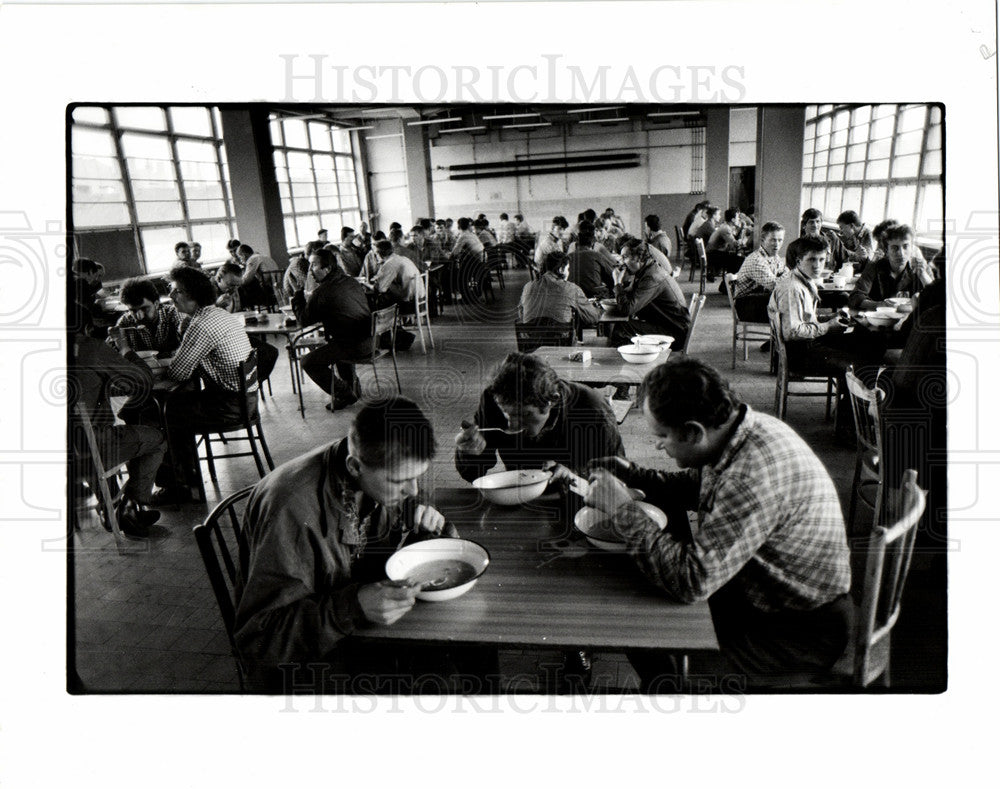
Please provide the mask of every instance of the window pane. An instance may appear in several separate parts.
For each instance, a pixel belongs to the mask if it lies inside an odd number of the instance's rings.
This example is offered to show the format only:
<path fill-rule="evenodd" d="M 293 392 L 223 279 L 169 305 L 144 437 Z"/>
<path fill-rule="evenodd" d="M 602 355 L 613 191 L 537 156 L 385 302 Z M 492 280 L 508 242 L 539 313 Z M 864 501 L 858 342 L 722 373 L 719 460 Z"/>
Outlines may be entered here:
<path fill-rule="evenodd" d="M 72 130 L 71 141 L 73 155 L 115 157 L 116 153 L 111 131 L 80 128 L 74 126 Z"/>
<path fill-rule="evenodd" d="M 126 128 L 143 129 L 157 131 L 167 131 L 166 120 L 162 107 L 119 107 L 114 109 L 119 126 Z"/>
<path fill-rule="evenodd" d="M 350 138 L 350 132 L 338 130 L 334 129 L 332 133 L 335 151 L 346 153 L 352 153 L 352 150 Z"/>
<path fill-rule="evenodd" d="M 868 180 L 883 180 L 888 178 L 889 172 L 889 164 L 888 160 L 879 160 L 877 161 L 869 162 L 866 176 Z"/>
<path fill-rule="evenodd" d="M 842 200 L 843 210 L 858 210 L 861 204 L 862 190 L 861 186 L 854 186 L 850 187 L 845 187 Z"/>
<path fill-rule="evenodd" d="M 842 187 L 829 187 L 827 191 L 825 202 L 824 217 L 828 219 L 836 217 L 841 211 Z"/>
<path fill-rule="evenodd" d="M 287 215 L 283 219 L 286 239 L 286 244 L 293 246 L 300 246 L 295 226 L 294 218 Z"/>
<path fill-rule="evenodd" d="M 852 127 L 849 134 L 849 141 L 851 144 L 860 143 L 867 141 L 869 133 L 869 125 L 867 122 L 860 125 Z"/>
<path fill-rule="evenodd" d="M 875 119 L 890 117 L 895 116 L 897 109 L 897 105 L 887 104 L 883 104 L 874 106 L 872 111 L 874 120 Z"/>
<path fill-rule="evenodd" d="M 300 215 L 296 217 L 297 234 L 301 244 L 316 238 L 316 233 L 320 226 L 318 216 L 302 216 Z"/>
<path fill-rule="evenodd" d="M 298 120 L 288 119 L 283 122 L 283 131 L 285 139 L 285 145 L 289 147 L 308 148 L 308 143 L 306 127 L 306 123 Z"/>
<path fill-rule="evenodd" d="M 923 131 L 919 130 L 901 134 L 896 137 L 896 143 L 894 151 L 894 155 L 899 156 L 916 153 L 920 152 L 923 139 Z"/>
<path fill-rule="evenodd" d="M 852 110 L 852 115 L 851 120 L 852 124 L 866 129 L 871 117 L 872 107 L 869 105 L 863 105 Z"/>
<path fill-rule="evenodd" d="M 863 192 L 862 209 L 862 215 L 872 227 L 877 224 L 887 217 L 885 204 L 887 188 L 881 187 L 865 187 Z"/>
<path fill-rule="evenodd" d="M 846 110 L 835 113 L 837 114 L 833 115 L 832 126 L 833 131 L 836 132 L 847 129 L 849 124 L 850 116 L 850 112 Z"/>
<path fill-rule="evenodd" d="M 923 129 L 926 117 L 926 107 L 921 105 L 916 106 L 911 106 L 903 109 L 899 116 L 898 127 L 899 132 L 908 132 Z"/>
<path fill-rule="evenodd" d="M 136 210 L 137 218 L 140 223 L 147 222 L 152 222 L 175 221 L 183 219 L 183 213 L 179 202 L 141 202 L 136 200 Z"/>
<path fill-rule="evenodd" d="M 864 163 L 848 164 L 845 170 L 845 179 L 849 181 L 859 180 L 863 180 L 864 176 L 864 170 L 865 166 Z"/>
<path fill-rule="evenodd" d="M 843 146 L 847 144 L 847 129 L 834 132 L 831 136 L 831 147 Z"/>
<path fill-rule="evenodd" d="M 127 133 L 122 135 L 122 145 L 125 156 L 130 158 L 153 159 L 172 161 L 172 155 L 168 139 L 164 137 Z"/>
<path fill-rule="evenodd" d="M 814 150 L 814 140 L 810 137 L 805 140 L 804 143 L 803 150 L 804 154 L 811 155 Z"/>
<path fill-rule="evenodd" d="M 169 109 L 174 133 L 189 134 L 207 137 L 212 137 L 212 127 L 208 108 L 198 107 L 173 107 Z"/>
<path fill-rule="evenodd" d="M 840 164 L 844 163 L 846 156 L 846 149 L 842 147 L 831 149 L 829 160 L 830 164 Z"/>
<path fill-rule="evenodd" d="M 332 150 L 331 143 L 331 139 L 328 125 L 319 123 L 310 123 L 309 128 L 310 142 L 312 150 L 327 151 Z"/>
<path fill-rule="evenodd" d="M 829 135 L 822 135 L 817 137 L 815 149 L 817 153 L 828 150 L 830 146 L 829 141 Z"/>
<path fill-rule="evenodd" d="M 82 156 L 73 155 L 71 162 L 73 178 L 91 178 L 113 180 L 121 180 L 121 173 L 117 158 Z"/>
<path fill-rule="evenodd" d="M 851 145 L 847 150 L 847 162 L 863 162 L 866 154 L 866 145 L 862 143 L 863 144 Z"/>
<path fill-rule="evenodd" d="M 147 271 L 151 273 L 167 271 L 176 259 L 174 251 L 174 246 L 178 241 L 189 241 L 187 230 L 182 226 L 169 227 L 171 228 L 141 229 L 140 234 L 144 248 Z"/>
<path fill-rule="evenodd" d="M 177 154 L 179 159 L 185 161 L 196 161 L 217 164 L 217 159 L 216 150 L 214 144 L 209 142 L 199 142 L 187 140 L 177 140 Z"/>
<path fill-rule="evenodd" d="M 870 144 L 868 156 L 871 159 L 886 159 L 889 157 L 891 150 L 891 138 L 881 139 L 883 140 L 874 141 Z"/>
<path fill-rule="evenodd" d="M 74 201 L 73 208 L 73 223 L 75 228 L 79 229 L 99 227 L 122 226 L 128 226 L 130 221 L 126 205 L 122 203 L 78 203 Z"/>
<path fill-rule="evenodd" d="M 335 172 L 334 157 L 326 155 L 314 155 L 312 162 L 312 167 L 316 174 L 317 180 L 331 180 Z M 321 175 L 326 177 L 321 179 Z"/>
<path fill-rule="evenodd" d="M 940 151 L 930 151 L 925 154 L 922 176 L 940 176 L 942 171 L 941 160 L 941 155 Z"/>
<path fill-rule="evenodd" d="M 912 223 L 915 213 L 916 185 L 897 185 L 890 188 L 889 203 L 889 215 L 906 224 Z"/>
<path fill-rule="evenodd" d="M 228 255 L 225 245 L 230 237 L 229 226 L 223 223 L 193 225 L 191 229 L 192 239 L 202 244 L 203 250 L 202 260 L 206 262 L 224 261 Z"/>
<path fill-rule="evenodd" d="M 289 215 L 293 213 L 293 208 L 291 198 L 281 197 L 282 213 L 285 215 Z"/>
<path fill-rule="evenodd" d="M 809 174 L 811 169 L 813 165 L 813 161 L 814 157 L 810 154 L 803 156 L 803 169 L 804 173 Z"/>
<path fill-rule="evenodd" d="M 805 117 L 807 120 L 811 119 L 815 117 L 817 113 L 817 105 L 807 105 L 805 113 Z"/>
<path fill-rule="evenodd" d="M 272 145 L 277 146 L 284 146 L 282 128 L 283 124 L 279 121 L 271 119 L 270 124 L 270 128 Z"/>
<path fill-rule="evenodd" d="M 934 125 L 927 129 L 927 150 L 941 150 L 941 127 L 938 125 Z"/>
<path fill-rule="evenodd" d="M 891 117 L 886 117 L 875 121 L 872 125 L 872 129 L 871 133 L 872 139 L 881 139 L 889 137 L 893 134 L 895 118 Z"/>
<path fill-rule="evenodd" d="M 827 180 L 831 182 L 838 182 L 843 180 L 844 174 L 844 166 L 842 165 L 831 165 L 828 169 Z"/>
<path fill-rule="evenodd" d="M 180 195 L 176 181 L 133 179 L 131 181 L 133 195 L 137 201 L 157 201 L 180 200 Z"/>
<path fill-rule="evenodd" d="M 814 165 L 818 167 L 823 167 L 827 164 L 828 160 L 829 153 L 827 150 L 823 150 L 816 153 L 814 160 Z"/>
<path fill-rule="evenodd" d="M 335 194 L 328 196 L 321 196 L 319 199 L 319 206 L 322 211 L 335 211 L 340 209 L 340 202 L 339 197 Z"/>
<path fill-rule="evenodd" d="M 186 183 L 189 181 L 212 181 L 219 184 L 219 169 L 217 165 L 213 163 L 203 162 L 182 162 L 180 164 L 181 178 Z"/>
<path fill-rule="evenodd" d="M 918 173 L 919 161 L 920 157 L 918 153 L 906 156 L 896 157 L 893 162 L 892 173 L 892 178 L 905 178 L 916 177 Z"/>
<path fill-rule="evenodd" d="M 106 109 L 94 107 L 75 107 L 72 113 L 72 118 L 73 122 L 81 122 L 102 124 L 105 125 L 109 123 L 109 116 Z"/>
<path fill-rule="evenodd" d="M 941 108 L 937 106 L 933 106 L 929 108 L 929 122 L 933 124 L 938 124 L 942 122 L 942 115 Z"/>
<path fill-rule="evenodd" d="M 74 178 L 72 184 L 72 193 L 74 202 L 118 202 L 125 203 L 126 199 L 122 182 L 117 180 L 102 180 L 79 178 Z"/>
<path fill-rule="evenodd" d="M 321 197 L 331 195 L 335 196 L 339 194 L 338 185 L 334 182 L 332 183 L 319 183 L 317 186 L 317 195 Z"/>
<path fill-rule="evenodd" d="M 821 137 L 829 134 L 832 126 L 831 118 L 828 116 L 821 119 L 817 122 L 817 137 Z"/>
<path fill-rule="evenodd" d="M 942 190 L 940 184 L 928 184 L 922 187 L 920 201 L 920 207 L 915 229 L 918 234 L 926 234 L 939 233 L 943 218 Z"/>
<path fill-rule="evenodd" d="M 293 181 L 291 184 L 292 197 L 297 201 L 301 198 L 315 197 L 315 186 L 311 181 L 307 182 L 301 182 Z M 297 210 L 304 210 L 300 208 Z"/>
<path fill-rule="evenodd" d="M 184 179 L 185 196 L 189 200 L 202 200 L 206 199 L 221 200 L 224 198 L 222 187 L 218 181 L 197 181 Z M 224 211 L 219 213 L 224 216 Z"/>
<path fill-rule="evenodd" d="M 224 200 L 188 200 L 187 204 L 189 217 L 192 219 L 201 219 L 208 218 L 225 217 L 226 213 Z"/>

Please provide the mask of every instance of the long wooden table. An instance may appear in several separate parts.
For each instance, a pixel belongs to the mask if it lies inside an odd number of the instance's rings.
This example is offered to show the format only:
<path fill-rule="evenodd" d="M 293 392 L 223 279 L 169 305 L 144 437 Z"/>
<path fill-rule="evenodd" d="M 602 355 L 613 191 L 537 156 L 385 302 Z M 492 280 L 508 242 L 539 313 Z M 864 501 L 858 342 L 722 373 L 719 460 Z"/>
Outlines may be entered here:
<path fill-rule="evenodd" d="M 654 362 L 647 364 L 634 364 L 624 361 L 616 348 L 602 347 L 586 347 L 591 354 L 591 361 L 584 363 L 569 360 L 570 354 L 584 349 L 573 347 L 542 346 L 532 353 L 545 360 L 555 371 L 558 376 L 566 380 L 593 386 L 620 385 L 639 385 L 650 371 L 669 358 L 670 351 L 661 352 Z"/>
<path fill-rule="evenodd" d="M 606 553 L 590 546 L 573 527 L 566 503 L 556 494 L 548 494 L 524 506 L 507 508 L 486 503 L 472 487 L 439 489 L 431 500 L 456 525 L 462 537 L 482 544 L 490 553 L 490 566 L 471 591 L 456 599 L 442 602 L 418 601 L 413 610 L 393 625 L 365 629 L 363 636 L 372 639 L 540 647 L 567 647 L 614 650 L 635 649 L 660 649 L 683 653 L 719 650 L 707 603 L 683 604 L 672 602 L 643 577 L 628 554 Z"/>

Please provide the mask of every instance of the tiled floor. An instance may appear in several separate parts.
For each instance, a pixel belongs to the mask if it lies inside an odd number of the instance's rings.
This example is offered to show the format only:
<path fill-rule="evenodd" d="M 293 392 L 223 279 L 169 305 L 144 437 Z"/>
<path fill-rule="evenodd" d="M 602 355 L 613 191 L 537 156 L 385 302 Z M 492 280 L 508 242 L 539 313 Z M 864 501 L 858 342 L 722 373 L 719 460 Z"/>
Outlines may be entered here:
<path fill-rule="evenodd" d="M 235 692 L 239 687 L 219 613 L 190 530 L 207 512 L 207 505 L 191 504 L 164 510 L 153 539 L 135 555 L 119 556 L 111 539 L 93 517 L 82 517 L 73 558 L 74 589 L 70 613 L 75 638 L 69 658 L 70 688 L 88 692 Z M 507 271 L 507 286 L 494 303 L 472 309 L 450 307 L 434 325 L 435 350 L 422 355 L 419 341 L 399 358 L 403 392 L 424 405 L 437 431 L 440 448 L 430 473 L 430 485 L 447 486 L 463 484 L 452 466 L 450 444 L 462 418 L 472 414 L 490 370 L 514 346 L 513 325 L 518 295 L 527 276 L 525 271 Z M 945 603 L 942 583 L 928 580 L 934 575 L 918 565 L 911 574 L 903 615 L 894 636 L 894 687 L 905 689 L 940 689 L 944 675 L 943 623 Z M 273 375 L 274 394 L 262 406 L 264 431 L 276 463 L 280 464 L 313 447 L 343 436 L 358 407 L 331 414 L 324 409 L 325 395 L 307 382 L 305 418 L 300 417 L 283 354 Z M 760 411 L 772 412 L 775 379 L 768 374 L 767 356 L 751 346 L 749 363 L 738 360 L 735 372 L 730 370 L 730 315 L 727 301 L 711 287 L 690 352 L 721 369 L 744 399 Z M 855 453 L 834 442 L 831 424 L 824 421 L 822 399 L 791 400 L 787 420 L 810 442 L 827 466 L 847 507 Z M 634 411 L 620 428 L 629 457 L 641 463 L 662 465 L 670 461 L 653 447 L 640 416 Z M 258 478 L 249 458 L 219 462 L 219 490 L 209 489 L 209 506 Z M 622 655 L 595 656 L 595 679 L 604 687 L 632 687 L 636 678 Z M 506 676 L 533 676 L 546 658 L 543 652 L 505 652 L 500 663 Z M 379 372 L 383 385 L 392 380 L 390 363 L 383 361 Z M 364 386 L 375 390 L 371 370 L 358 368 Z M 688 294 L 696 285 L 681 281 Z M 586 332 L 589 343 L 596 343 L 593 331 Z"/>

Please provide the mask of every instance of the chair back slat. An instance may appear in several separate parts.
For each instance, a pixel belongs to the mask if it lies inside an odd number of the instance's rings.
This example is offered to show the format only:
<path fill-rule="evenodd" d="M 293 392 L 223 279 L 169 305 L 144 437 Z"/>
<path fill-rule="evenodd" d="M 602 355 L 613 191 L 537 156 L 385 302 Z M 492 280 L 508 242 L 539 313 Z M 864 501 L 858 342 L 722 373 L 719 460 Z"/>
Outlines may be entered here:
<path fill-rule="evenodd" d="M 707 269 L 708 265 L 707 256 L 703 240 L 700 238 L 695 238 L 695 244 L 696 252 L 700 266 L 699 289 L 699 294 L 704 294 L 706 289 L 706 285 Z"/>
<path fill-rule="evenodd" d="M 870 389 L 856 376 L 852 370 L 847 370 L 846 379 L 859 446 L 859 450 L 863 449 L 867 451 L 876 453 L 878 458 L 882 457 L 881 425 L 882 417 L 883 393 L 879 388 Z"/>
<path fill-rule="evenodd" d="M 374 339 L 377 340 L 384 334 L 388 332 L 392 333 L 394 340 L 396 327 L 398 311 L 398 305 L 393 306 L 378 310 L 372 313 L 372 334 Z"/>
<path fill-rule="evenodd" d="M 689 308 L 690 325 L 688 331 L 682 350 L 683 353 L 687 354 L 692 340 L 700 313 L 706 301 L 707 296 L 703 293 L 701 294 L 692 294 L 691 302 Z"/>
<path fill-rule="evenodd" d="M 899 615 L 903 590 L 910 565 L 915 541 L 916 527 L 924 513 L 926 502 L 924 493 L 918 488 L 916 471 L 907 469 L 904 473 L 899 496 L 896 520 L 887 526 L 879 526 L 873 529 L 867 548 L 868 553 L 863 583 L 861 607 L 855 650 L 854 678 L 857 685 L 865 686 L 886 670 L 888 666 L 874 665 L 873 655 L 889 634 Z M 890 513 L 888 506 L 883 512 Z"/>
<path fill-rule="evenodd" d="M 515 332 L 518 349 L 520 353 L 530 353 L 542 346 L 573 346 L 575 331 L 573 322 L 565 323 L 556 322 L 549 319 L 536 319 L 536 321 L 524 322 L 515 322 Z"/>
<path fill-rule="evenodd" d="M 734 324 L 740 322 L 736 311 L 734 291 L 736 275 L 729 273 L 725 273 L 723 277 L 728 300 L 729 303 Z"/>

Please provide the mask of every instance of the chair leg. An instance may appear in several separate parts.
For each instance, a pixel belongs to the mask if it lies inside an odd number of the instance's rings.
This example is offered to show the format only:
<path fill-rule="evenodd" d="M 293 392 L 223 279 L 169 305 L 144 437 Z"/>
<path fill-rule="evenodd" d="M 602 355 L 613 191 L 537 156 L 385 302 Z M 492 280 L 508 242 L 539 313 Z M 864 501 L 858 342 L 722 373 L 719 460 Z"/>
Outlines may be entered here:
<path fill-rule="evenodd" d="M 829 378 L 827 380 L 827 391 L 826 402 L 825 417 L 826 421 L 830 421 L 831 417 L 832 389 L 833 391 L 833 379 Z"/>
<path fill-rule="evenodd" d="M 431 326 L 431 322 L 429 318 L 429 315 L 425 315 L 427 330 L 431 348 L 433 351 L 435 348 L 432 330 Z"/>
<path fill-rule="evenodd" d="M 296 370 L 296 362 L 295 355 L 291 347 L 287 348 L 289 360 L 289 371 L 293 394 L 295 394 L 297 390 L 295 368 Z"/>
<path fill-rule="evenodd" d="M 250 447 L 260 478 L 264 477 L 266 473 L 258 450 L 256 444 L 256 440 L 253 432 L 252 425 L 247 425 L 247 440 L 249 441 Z"/>
<path fill-rule="evenodd" d="M 274 470 L 275 465 L 263 434 L 261 423 L 256 421 L 257 439 L 260 444 L 269 470 Z"/>
<path fill-rule="evenodd" d="M 736 365 L 736 355 L 738 340 L 738 332 L 737 327 L 734 322 L 732 337 L 732 350 L 731 369 L 735 369 Z"/>
<path fill-rule="evenodd" d="M 848 516 L 846 524 L 847 535 L 852 537 L 854 529 L 854 524 L 857 507 L 857 502 L 859 495 L 859 486 L 861 471 L 862 460 L 860 455 L 857 456 L 851 489 L 851 497 Z"/>
<path fill-rule="evenodd" d="M 116 509 L 110 489 L 106 478 L 97 479 L 97 489 L 96 493 L 101 507 L 104 511 L 104 515 L 107 519 L 114 537 L 116 545 L 121 553 L 124 543 L 124 537 L 120 529 L 120 525 L 118 521 Z"/>
<path fill-rule="evenodd" d="M 296 363 L 295 368 L 295 378 L 298 379 L 298 384 L 297 391 L 299 402 L 299 408 L 301 416 L 304 420 L 304 408 L 303 389 L 301 375 L 301 368 L 300 364 Z"/>
<path fill-rule="evenodd" d="M 212 453 L 210 436 L 207 432 L 203 437 L 203 440 L 206 452 L 206 461 L 208 465 L 210 473 L 210 477 L 213 483 L 217 483 L 217 476 L 214 461 L 213 451 Z"/>
<path fill-rule="evenodd" d="M 396 359 L 394 351 L 391 355 L 392 360 L 396 379 L 397 383 L 397 390 L 400 395 L 402 394 L 401 386 Z"/>
<path fill-rule="evenodd" d="M 372 367 L 378 394 L 381 395 L 381 387 L 379 379 L 377 372 L 377 365 L 372 361 Z"/>
<path fill-rule="evenodd" d="M 427 346 L 424 334 L 424 321 L 421 321 L 421 315 L 418 308 L 415 315 L 415 319 L 420 338 L 422 353 L 426 355 L 427 351 Z"/>

